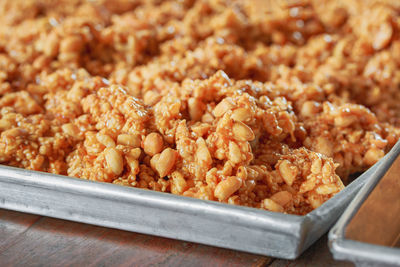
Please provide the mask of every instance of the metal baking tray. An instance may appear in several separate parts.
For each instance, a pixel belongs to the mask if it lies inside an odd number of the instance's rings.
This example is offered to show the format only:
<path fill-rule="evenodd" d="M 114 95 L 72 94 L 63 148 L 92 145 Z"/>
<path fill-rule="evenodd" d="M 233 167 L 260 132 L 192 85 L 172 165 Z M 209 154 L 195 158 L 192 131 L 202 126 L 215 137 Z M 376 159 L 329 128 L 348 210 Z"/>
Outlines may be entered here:
<path fill-rule="evenodd" d="M 366 180 L 376 169 L 379 162 L 334 197 L 312 212 L 304 216 L 290 215 L 202 200 L 170 194 L 97 182 L 4 166 L 0 166 L 0 208 L 8 209 L 124 230 L 195 242 L 209 245 L 276 257 L 288 259 L 294 259 L 298 256 L 331 227 Z"/>
<path fill-rule="evenodd" d="M 386 160 L 381 161 L 375 172 L 368 180 L 365 185 L 359 192 L 332 229 L 329 234 L 329 246 L 335 259 L 351 261 L 357 266 L 400 266 L 400 227 L 399 223 L 400 215 L 400 193 L 400 140 L 393 149 L 386 156 Z"/>

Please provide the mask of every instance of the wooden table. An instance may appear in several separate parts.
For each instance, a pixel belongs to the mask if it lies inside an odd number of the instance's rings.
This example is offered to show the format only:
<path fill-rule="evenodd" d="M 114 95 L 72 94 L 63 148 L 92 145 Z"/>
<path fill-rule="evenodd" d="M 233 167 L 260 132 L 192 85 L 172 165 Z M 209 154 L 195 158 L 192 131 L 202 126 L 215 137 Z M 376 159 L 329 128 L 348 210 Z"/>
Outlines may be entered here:
<path fill-rule="evenodd" d="M 349 263 L 334 261 L 327 247 L 326 235 L 322 238 L 297 260 L 293 261 L 280 260 L 262 256 L 202 245 L 146 235 L 95 226 L 0 209 L 0 266 L 7 266 L 139 266 L 276 266 L 353 266 Z"/>

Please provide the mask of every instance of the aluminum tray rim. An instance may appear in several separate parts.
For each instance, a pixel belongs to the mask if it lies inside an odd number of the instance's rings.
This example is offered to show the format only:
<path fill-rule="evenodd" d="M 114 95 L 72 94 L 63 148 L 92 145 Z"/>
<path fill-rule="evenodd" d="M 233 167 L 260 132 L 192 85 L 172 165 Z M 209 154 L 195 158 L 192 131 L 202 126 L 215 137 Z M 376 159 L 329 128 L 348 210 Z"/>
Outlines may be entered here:
<path fill-rule="evenodd" d="M 68 192 L 74 194 L 83 194 L 98 198 L 105 198 L 115 200 L 139 203 L 144 206 L 155 206 L 167 208 L 173 207 L 178 211 L 183 211 L 194 214 L 196 211 L 205 211 L 203 210 L 221 212 L 221 219 L 224 220 L 225 216 L 235 216 L 239 221 L 244 220 L 248 221 L 254 227 L 261 228 L 271 221 L 278 221 L 281 225 L 283 229 L 287 229 L 286 233 L 292 233 L 289 225 L 293 222 L 299 222 L 303 216 L 273 212 L 243 206 L 231 205 L 214 201 L 204 200 L 161 192 L 131 187 L 127 187 L 113 184 L 87 180 L 66 176 L 28 170 L 2 165 L 0 165 L 0 179 L 5 179 L 8 183 L 21 184 L 28 186 L 46 188 L 51 187 L 53 191 L 64 192 Z M 40 173 L 40 180 L 31 180 L 32 174 Z M 6 173 L 13 170 L 16 176 L 10 178 Z M 204 216 L 210 216 L 206 212 Z"/>
<path fill-rule="evenodd" d="M 335 259 L 352 261 L 358 265 L 372 266 L 378 264 L 383 264 L 387 266 L 400 266 L 400 249 L 365 243 L 345 238 L 345 228 L 372 191 L 379 182 L 381 177 L 383 176 L 400 154 L 400 140 L 392 149 L 385 157 L 385 160 L 381 160 L 379 166 L 377 166 L 375 173 L 367 181 L 351 202 L 329 233 L 328 242 L 330 249 Z"/>
<path fill-rule="evenodd" d="M 174 195 L 172 194 L 91 181 L 70 177 L 0 165 L 0 208 L 14 210 L 113 228 L 183 240 L 232 249 L 258 254 L 289 259 L 295 259 L 316 240 L 324 234 L 339 216 L 354 194 L 374 172 L 378 163 L 364 173 L 335 196 L 313 211 L 303 216 L 278 213 L 252 208 Z"/>

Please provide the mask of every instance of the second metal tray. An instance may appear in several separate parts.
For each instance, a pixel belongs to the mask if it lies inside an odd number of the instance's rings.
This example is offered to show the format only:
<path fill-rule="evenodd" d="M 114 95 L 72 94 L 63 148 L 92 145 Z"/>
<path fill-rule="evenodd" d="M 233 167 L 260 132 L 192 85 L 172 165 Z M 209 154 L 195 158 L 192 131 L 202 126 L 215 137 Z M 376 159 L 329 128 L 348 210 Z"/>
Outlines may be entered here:
<path fill-rule="evenodd" d="M 354 262 L 358 266 L 400 266 L 400 247 L 396 248 L 387 244 L 383 245 L 388 241 L 396 243 L 396 236 L 399 237 L 399 212 L 400 208 L 399 203 L 399 199 L 395 197 L 399 191 L 400 185 L 400 140 L 393 149 L 385 157 L 386 159 L 380 163 L 375 172 L 366 183 L 347 208 L 336 224 L 331 230 L 329 234 L 329 244 L 332 252 L 335 259 L 346 260 Z M 388 204 L 388 199 L 395 200 Z M 363 205 L 368 203 L 368 207 Z M 395 218 L 390 221 L 390 217 Z"/>
<path fill-rule="evenodd" d="M 344 190 L 315 210 L 305 216 L 290 215 L 196 199 L 158 192 L 84 180 L 62 176 L 4 166 L 0 166 L 0 208 L 9 209 L 102 226 L 194 242 L 259 254 L 288 259 L 294 259 L 298 256 L 330 228 L 356 193 L 362 186 L 367 178 L 376 170 L 378 163 L 349 185 Z"/>

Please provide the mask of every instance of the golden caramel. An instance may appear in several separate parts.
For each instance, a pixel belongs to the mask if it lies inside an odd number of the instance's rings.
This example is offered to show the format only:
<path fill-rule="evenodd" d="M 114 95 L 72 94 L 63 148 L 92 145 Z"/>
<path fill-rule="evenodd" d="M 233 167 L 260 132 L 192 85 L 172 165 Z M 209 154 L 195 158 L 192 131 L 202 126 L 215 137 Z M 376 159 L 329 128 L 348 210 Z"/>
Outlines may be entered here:
<path fill-rule="evenodd" d="M 60 174 L 86 179 L 160 191 L 174 194 L 292 214 L 307 214 L 343 189 L 349 175 L 368 169 L 387 153 L 400 137 L 400 2 L 387 0 L 317 0 L 286 1 L 192 0 L 172 1 L 144 0 L 53 1 L 49 0 L 0 1 L 0 163 L 23 168 Z"/>

